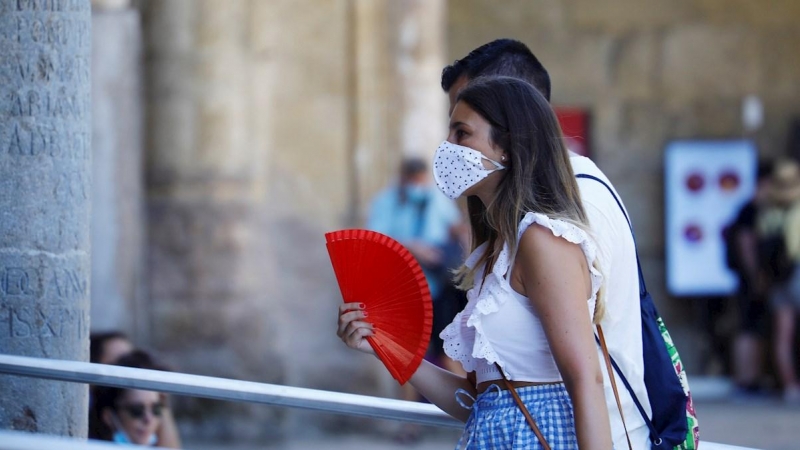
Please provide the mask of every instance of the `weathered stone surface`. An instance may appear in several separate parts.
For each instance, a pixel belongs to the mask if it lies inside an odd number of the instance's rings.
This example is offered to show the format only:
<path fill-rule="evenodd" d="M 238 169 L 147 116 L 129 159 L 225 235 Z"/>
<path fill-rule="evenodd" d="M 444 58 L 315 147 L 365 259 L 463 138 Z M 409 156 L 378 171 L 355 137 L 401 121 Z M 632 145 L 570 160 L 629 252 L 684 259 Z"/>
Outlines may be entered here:
<path fill-rule="evenodd" d="M 562 104 L 583 106 L 591 102 L 595 102 L 607 95 L 612 84 L 612 68 L 610 64 L 614 50 L 614 41 L 612 37 L 601 35 L 581 35 L 571 35 L 558 43 L 561 48 L 557 55 L 548 58 L 542 57 L 542 61 L 550 72 L 552 84 L 552 103 L 558 105 Z M 570 49 L 564 52 L 564 48 Z"/>
<path fill-rule="evenodd" d="M 661 67 L 665 100 L 668 104 L 685 103 L 697 97 L 738 97 L 745 93 L 755 91 L 759 86 L 762 75 L 762 68 L 757 64 L 759 48 L 746 29 L 697 25 L 688 25 L 674 28 L 665 35 L 664 40 L 663 61 Z"/>
<path fill-rule="evenodd" d="M 249 2 L 182 1 L 174 2 L 147 2 L 143 11 L 146 38 L 148 131 L 148 282 L 151 310 L 151 331 L 145 343 L 158 351 L 179 370 L 188 372 L 269 382 L 281 381 L 282 373 L 274 340 L 277 324 L 269 312 L 275 292 L 270 229 L 257 219 L 263 197 L 254 190 L 264 186 L 264 147 L 255 147 L 249 139 L 250 131 L 262 126 L 249 118 L 253 106 L 248 90 L 250 86 L 246 26 Z M 235 411 L 245 411 L 262 426 L 239 430 L 243 440 L 275 435 L 281 426 L 273 414 L 252 405 L 224 404 L 202 411 L 198 436 L 222 437 L 233 434 L 230 416 Z M 176 405 L 179 415 L 189 408 L 209 406 L 208 402 L 185 401 Z"/>
<path fill-rule="evenodd" d="M 800 49 L 800 27 L 787 28 L 785 27 L 761 32 L 755 35 L 758 39 L 759 64 L 763 67 L 762 85 L 759 90 L 764 96 L 778 100 L 789 98 L 797 99 L 800 95 L 800 58 L 789 57 Z M 793 16 L 795 22 L 800 13 Z M 800 5 L 800 2 L 794 4 Z"/>
<path fill-rule="evenodd" d="M 619 0 L 600 2 L 589 0 L 564 0 L 568 26 L 573 27 L 575 31 L 587 30 L 598 31 L 611 34 L 628 32 L 632 30 L 651 30 L 661 28 L 688 21 L 695 15 L 695 8 L 692 0 L 651 0 L 644 4 L 635 0 Z"/>
<path fill-rule="evenodd" d="M 144 245 L 143 174 L 142 79 L 141 26 L 138 11 L 131 9 L 120 11 L 94 10 L 92 17 L 93 38 L 92 43 L 92 89 L 93 129 L 92 149 L 93 157 L 92 196 L 92 329 L 97 330 L 122 329 L 134 336 L 142 335 L 147 315 L 144 309 L 143 250 Z"/>
<path fill-rule="evenodd" d="M 771 0 L 767 2 L 755 2 L 747 0 L 697 0 L 693 2 L 699 17 L 710 23 L 727 23 L 751 25 L 761 27 L 787 26 L 797 27 L 797 19 L 800 15 L 800 3 L 794 0 Z"/>
<path fill-rule="evenodd" d="M 21 1 L 1 0 L 0 5 L 0 95 L 0 268 L 0 353 L 72 360 L 88 360 L 90 245 L 89 235 L 91 175 L 90 51 L 91 47 L 90 4 L 88 0 L 50 1 L 35 0 Z M 76 436 L 86 436 L 87 386 L 27 378 L 0 376 L 0 428 Z"/>
<path fill-rule="evenodd" d="M 670 139 L 691 139 L 700 138 L 715 139 L 741 136 L 744 131 L 741 116 L 742 98 L 722 99 L 713 98 L 698 99 L 683 104 L 678 107 L 671 107 L 669 112 L 672 124 L 669 135 Z"/>
<path fill-rule="evenodd" d="M 565 18 L 564 3 L 557 0 L 537 0 L 533 1 L 515 0 L 504 2 L 502 7 L 497 7 L 496 3 L 483 0 L 461 0 L 448 2 L 447 25 L 448 62 L 463 56 L 476 47 L 497 38 L 514 38 L 524 40 L 530 44 L 538 56 L 545 44 L 539 41 L 549 41 L 552 35 L 565 27 Z M 531 39 L 538 35 L 541 39 Z"/>
<path fill-rule="evenodd" d="M 129 8 L 131 4 L 131 0 L 91 0 L 91 5 L 94 10 L 99 11 L 120 11 L 125 10 Z"/>
<path fill-rule="evenodd" d="M 659 74 L 658 70 L 661 53 L 659 35 L 655 33 L 633 33 L 620 37 L 614 41 L 609 60 L 613 90 L 614 95 L 623 99 L 644 100 L 656 98 L 658 94 L 657 87 Z"/>

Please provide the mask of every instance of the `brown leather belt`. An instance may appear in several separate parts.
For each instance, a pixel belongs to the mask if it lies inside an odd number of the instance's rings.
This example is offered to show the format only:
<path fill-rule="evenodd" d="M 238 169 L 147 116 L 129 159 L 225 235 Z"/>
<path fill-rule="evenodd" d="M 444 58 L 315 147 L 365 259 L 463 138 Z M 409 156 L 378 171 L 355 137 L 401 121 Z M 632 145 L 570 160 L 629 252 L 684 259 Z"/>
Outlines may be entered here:
<path fill-rule="evenodd" d="M 513 381 L 509 381 L 510 385 L 517 389 L 526 387 L 531 386 L 552 385 L 557 384 L 563 384 L 563 381 L 541 382 Z M 497 380 L 491 380 L 480 383 L 477 386 L 477 391 L 479 394 L 484 392 L 487 388 L 493 384 L 497 385 L 501 390 L 508 390 L 508 386 L 504 383 L 502 379 Z"/>

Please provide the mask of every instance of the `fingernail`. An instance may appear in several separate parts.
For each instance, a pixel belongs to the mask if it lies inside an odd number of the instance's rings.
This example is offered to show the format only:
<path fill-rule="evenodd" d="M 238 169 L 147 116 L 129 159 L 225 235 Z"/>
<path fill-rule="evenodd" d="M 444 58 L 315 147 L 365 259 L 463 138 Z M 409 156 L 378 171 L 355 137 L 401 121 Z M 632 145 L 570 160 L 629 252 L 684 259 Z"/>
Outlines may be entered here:
<path fill-rule="evenodd" d="M 362 309 L 363 309 L 367 306 L 363 303 L 359 303 L 359 307 Z"/>
<path fill-rule="evenodd" d="M 364 311 L 362 312 L 363 316 L 363 317 L 367 317 L 368 315 L 366 311 Z"/>

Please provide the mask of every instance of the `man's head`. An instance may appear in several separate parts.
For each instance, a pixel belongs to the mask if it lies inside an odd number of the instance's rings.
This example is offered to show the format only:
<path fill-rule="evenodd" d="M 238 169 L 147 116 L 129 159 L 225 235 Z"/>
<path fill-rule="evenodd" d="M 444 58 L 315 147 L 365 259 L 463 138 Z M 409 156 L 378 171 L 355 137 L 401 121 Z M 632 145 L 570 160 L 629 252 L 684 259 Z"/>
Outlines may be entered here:
<path fill-rule="evenodd" d="M 444 68 L 442 73 L 441 84 L 443 89 L 450 96 L 450 110 L 452 111 L 458 91 L 471 80 L 478 77 L 496 75 L 507 76 L 524 80 L 538 89 L 549 102 L 551 86 L 549 74 L 540 62 L 524 43 L 510 39 L 499 39 L 483 45 L 472 51 L 465 57 Z"/>
<path fill-rule="evenodd" d="M 401 162 L 400 169 L 400 184 L 404 185 L 414 184 L 421 185 L 428 183 L 428 174 L 429 174 L 427 162 L 421 158 L 417 157 L 407 157 Z"/>

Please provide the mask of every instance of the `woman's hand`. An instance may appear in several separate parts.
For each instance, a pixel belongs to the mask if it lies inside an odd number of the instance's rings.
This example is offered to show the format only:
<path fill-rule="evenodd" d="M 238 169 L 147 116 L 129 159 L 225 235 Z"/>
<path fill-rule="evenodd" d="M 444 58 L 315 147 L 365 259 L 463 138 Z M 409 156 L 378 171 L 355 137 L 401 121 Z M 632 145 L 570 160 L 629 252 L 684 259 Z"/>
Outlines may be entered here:
<path fill-rule="evenodd" d="M 375 354 L 370 344 L 365 338 L 374 335 L 373 324 L 363 321 L 367 316 L 363 303 L 342 303 L 339 308 L 337 336 L 349 347 L 369 354 Z"/>

